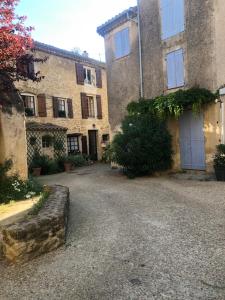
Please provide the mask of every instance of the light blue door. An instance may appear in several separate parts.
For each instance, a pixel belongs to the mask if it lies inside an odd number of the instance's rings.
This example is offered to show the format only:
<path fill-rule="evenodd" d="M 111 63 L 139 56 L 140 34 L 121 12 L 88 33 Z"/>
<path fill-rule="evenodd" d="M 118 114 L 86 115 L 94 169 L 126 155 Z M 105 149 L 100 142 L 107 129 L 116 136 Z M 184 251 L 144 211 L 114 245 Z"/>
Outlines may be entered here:
<path fill-rule="evenodd" d="M 180 126 L 180 144 L 181 166 L 183 169 L 204 170 L 206 169 L 205 162 L 205 145 L 203 127 L 204 125 L 203 114 L 196 115 L 189 111 L 184 113 L 181 117 L 179 122 Z"/>

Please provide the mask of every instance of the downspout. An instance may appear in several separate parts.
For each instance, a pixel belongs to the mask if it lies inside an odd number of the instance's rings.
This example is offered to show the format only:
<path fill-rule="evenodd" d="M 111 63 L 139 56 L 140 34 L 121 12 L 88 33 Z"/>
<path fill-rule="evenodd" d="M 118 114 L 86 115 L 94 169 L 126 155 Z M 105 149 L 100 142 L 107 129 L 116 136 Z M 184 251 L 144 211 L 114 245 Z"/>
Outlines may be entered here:
<path fill-rule="evenodd" d="M 220 97 L 220 101 L 219 99 L 221 110 L 221 143 L 224 144 L 225 144 L 225 109 L 224 111 L 225 107 L 225 104 L 223 100 L 223 98 L 225 95 L 225 88 L 221 88 L 219 91 Z"/>
<path fill-rule="evenodd" d="M 138 31 L 139 53 L 139 61 L 140 75 L 140 79 L 139 77 L 140 83 L 140 97 L 143 98 L 144 98 L 144 94 L 143 81 L 143 72 L 142 55 L 142 51 L 141 36 L 141 32 L 140 15 L 140 0 L 137 0 L 138 16 Z"/>
<path fill-rule="evenodd" d="M 219 91 L 220 98 L 218 98 L 220 99 L 215 101 L 220 103 L 221 117 L 221 143 L 224 144 L 225 144 L 225 110 L 224 112 L 225 106 L 224 101 L 223 99 L 225 95 L 225 88 L 221 88 Z"/>

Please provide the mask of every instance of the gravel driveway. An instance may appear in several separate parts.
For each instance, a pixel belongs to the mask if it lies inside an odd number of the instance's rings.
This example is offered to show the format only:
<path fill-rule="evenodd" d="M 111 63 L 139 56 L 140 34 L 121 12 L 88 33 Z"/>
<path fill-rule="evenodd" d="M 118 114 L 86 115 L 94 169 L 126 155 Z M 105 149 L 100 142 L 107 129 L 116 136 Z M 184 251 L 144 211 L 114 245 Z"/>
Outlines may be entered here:
<path fill-rule="evenodd" d="M 163 177 L 159 178 L 145 178 L 129 180 L 103 164 L 90 167 L 84 168 L 72 174 L 63 174 L 41 178 L 44 183 L 56 183 L 69 186 L 71 193 L 71 207 L 70 224 L 66 246 L 54 252 L 41 257 L 23 266 L 8 266 L 0 265 L 0 299 L 38 300 L 57 299 L 69 300 L 126 299 L 142 300 L 147 299 L 192 299 L 196 300 L 225 299 L 225 183 L 186 181 Z"/>

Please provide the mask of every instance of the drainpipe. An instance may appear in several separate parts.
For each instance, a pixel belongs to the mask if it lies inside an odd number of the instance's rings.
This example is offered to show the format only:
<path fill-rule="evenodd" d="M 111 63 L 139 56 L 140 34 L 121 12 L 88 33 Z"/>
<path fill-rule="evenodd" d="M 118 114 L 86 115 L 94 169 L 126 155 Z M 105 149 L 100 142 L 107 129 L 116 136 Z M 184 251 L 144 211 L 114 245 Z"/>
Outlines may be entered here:
<path fill-rule="evenodd" d="M 141 36 L 141 32 L 140 15 L 140 0 L 137 0 L 138 16 L 138 32 L 139 48 L 139 59 L 140 75 L 140 97 L 142 98 L 144 97 L 143 80 L 143 70 L 142 57 L 142 53 Z"/>
<path fill-rule="evenodd" d="M 219 90 L 220 97 L 220 101 L 219 101 L 221 105 L 221 143 L 224 144 L 225 144 L 225 112 L 224 108 L 225 110 L 225 105 L 223 99 L 222 101 L 222 96 L 225 96 L 225 88 L 223 88 Z"/>

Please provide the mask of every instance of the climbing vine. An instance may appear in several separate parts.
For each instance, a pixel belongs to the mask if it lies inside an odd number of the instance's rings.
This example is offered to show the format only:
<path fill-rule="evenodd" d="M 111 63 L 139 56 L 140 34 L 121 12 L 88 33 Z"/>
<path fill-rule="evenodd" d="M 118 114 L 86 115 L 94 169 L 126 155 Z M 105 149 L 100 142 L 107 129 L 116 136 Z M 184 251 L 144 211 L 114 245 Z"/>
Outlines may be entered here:
<path fill-rule="evenodd" d="M 191 109 L 195 113 L 199 113 L 201 110 L 203 105 L 207 104 L 213 101 L 218 97 L 217 93 L 213 93 L 206 89 L 196 87 L 186 90 L 179 90 L 173 93 L 166 95 L 162 95 L 153 99 L 145 100 L 141 100 L 138 102 L 133 102 L 129 104 L 127 108 L 130 115 L 153 113 L 157 114 L 159 117 L 165 119 L 169 117 L 174 117 L 177 119 L 181 116 L 185 109 Z"/>

